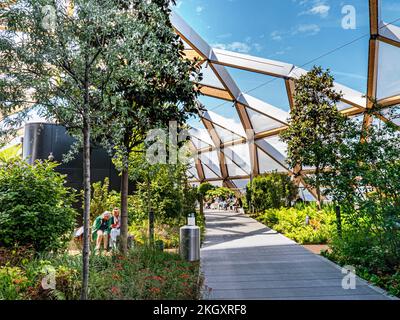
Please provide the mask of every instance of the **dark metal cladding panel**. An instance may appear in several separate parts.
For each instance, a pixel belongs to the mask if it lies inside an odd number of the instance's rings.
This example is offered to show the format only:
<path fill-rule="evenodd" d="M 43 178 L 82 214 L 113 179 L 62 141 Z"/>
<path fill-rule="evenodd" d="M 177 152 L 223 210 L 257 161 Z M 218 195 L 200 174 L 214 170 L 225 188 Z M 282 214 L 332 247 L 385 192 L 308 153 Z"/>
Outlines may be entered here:
<path fill-rule="evenodd" d="M 56 169 L 61 173 L 67 175 L 67 186 L 71 187 L 77 190 L 81 190 L 83 182 L 82 157 L 82 152 L 77 153 L 74 159 L 68 162 L 63 162 L 63 156 L 68 153 L 75 139 L 69 135 L 64 127 L 59 125 L 46 123 L 30 123 L 25 126 L 23 153 L 23 157 L 31 164 L 38 160 L 47 160 L 51 152 L 55 161 L 61 164 Z M 110 189 L 120 191 L 120 177 L 112 162 L 111 158 L 107 151 L 97 146 L 92 146 L 91 155 L 91 182 L 103 181 L 107 176 L 110 181 Z M 133 191 L 133 186 L 130 184 L 130 190 Z"/>

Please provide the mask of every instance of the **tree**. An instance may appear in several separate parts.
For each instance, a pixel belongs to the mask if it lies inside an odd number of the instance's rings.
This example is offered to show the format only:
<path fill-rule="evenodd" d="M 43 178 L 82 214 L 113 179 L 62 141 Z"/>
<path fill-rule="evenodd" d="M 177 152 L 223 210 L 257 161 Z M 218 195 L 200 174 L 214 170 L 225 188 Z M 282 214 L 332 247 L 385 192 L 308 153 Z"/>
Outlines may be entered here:
<path fill-rule="evenodd" d="M 330 74 L 329 70 L 325 71 L 320 67 L 313 67 L 313 69 L 306 74 L 300 77 L 295 83 L 294 106 L 290 111 L 289 128 L 281 134 L 281 139 L 288 144 L 288 152 L 287 161 L 290 167 L 295 170 L 295 174 L 301 174 L 301 170 L 306 166 L 310 166 L 313 170 L 313 174 L 309 176 L 307 180 L 311 186 L 315 187 L 317 194 L 318 205 L 321 209 L 323 199 L 321 192 L 321 174 L 336 162 L 336 150 L 342 141 L 343 137 L 343 132 L 347 125 L 347 118 L 338 111 L 337 104 L 341 98 L 341 93 L 337 93 L 334 88 L 334 79 Z"/>
<path fill-rule="evenodd" d="M 298 193 L 298 189 L 288 175 L 283 173 L 272 172 L 267 174 L 255 177 L 251 183 L 249 181 L 246 192 L 246 202 L 253 204 L 254 208 L 258 213 L 263 212 L 268 209 L 278 209 L 284 206 L 288 206 L 295 200 Z"/>
<path fill-rule="evenodd" d="M 345 222 L 342 249 L 347 257 L 355 261 L 365 261 L 374 267 L 396 268 L 400 261 L 400 138 L 397 126 L 390 123 L 373 124 L 363 129 L 360 124 L 353 121 L 346 131 L 346 138 L 336 151 L 339 159 L 331 169 L 323 174 L 323 182 L 327 189 L 327 193 L 341 206 Z M 400 108 L 396 107 L 393 111 L 398 112 Z M 375 106 L 373 111 L 380 108 Z M 360 140 L 360 136 L 365 138 Z"/>
<path fill-rule="evenodd" d="M 234 196 L 235 192 L 230 189 L 225 187 L 217 187 L 219 188 L 214 188 L 207 191 L 206 196 L 206 197 L 211 198 L 220 198 L 224 200 L 226 200 L 231 197 Z"/>
<path fill-rule="evenodd" d="M 176 128 L 180 130 L 190 115 L 198 112 L 196 101 L 198 94 L 197 86 L 191 81 L 191 77 L 198 78 L 199 68 L 196 61 L 191 61 L 184 57 L 184 45 L 174 30 L 169 19 L 170 11 L 170 5 L 176 2 L 171 0 L 143 1 L 136 0 L 127 2 L 123 1 L 119 2 L 121 10 L 129 3 L 131 10 L 120 14 L 120 18 L 130 22 L 132 26 L 119 34 L 119 41 L 125 43 L 124 47 L 115 52 L 116 60 L 114 77 L 116 81 L 116 85 L 110 88 L 108 95 L 113 97 L 108 100 L 103 113 L 107 117 L 103 120 L 108 123 L 107 129 L 104 133 L 105 140 L 110 149 L 117 152 L 115 156 L 119 159 L 119 168 L 121 172 L 121 251 L 125 254 L 127 250 L 128 222 L 128 198 L 129 160 L 131 152 L 146 152 L 138 147 L 143 146 L 146 139 L 146 134 L 150 129 L 157 128 L 167 129 L 171 121 L 175 122 Z M 178 146 L 170 135 L 169 145 L 170 149 L 169 163 L 175 164 L 178 160 L 176 154 L 170 151 Z"/>
<path fill-rule="evenodd" d="M 198 188 L 198 192 L 200 207 L 200 213 L 202 217 L 204 213 L 204 211 L 203 213 L 204 203 L 204 199 L 209 191 L 212 190 L 214 190 L 216 187 L 211 184 L 207 182 L 203 183 L 202 182 Z"/>
<path fill-rule="evenodd" d="M 0 119 L 1 123 L 0 130 L 0 148 L 1 148 L 8 144 L 17 134 L 18 130 L 24 122 L 28 116 L 33 104 L 32 103 L 29 94 L 29 87 L 22 83 L 10 73 L 10 66 L 15 65 L 18 67 L 15 62 L 16 57 L 9 45 L 10 35 L 7 35 L 4 30 L 0 36 L 0 74 L 3 76 L 0 76 Z M 3 10 L 0 6 L 0 20 L 2 22 Z"/>
<path fill-rule="evenodd" d="M 4 79 L 8 80 L 8 88 L 12 88 L 12 82 L 17 82 L 15 92 L 8 95 L 13 97 L 13 109 L 22 109 L 26 107 L 26 99 L 16 99 L 21 92 L 21 88 L 30 88 L 30 97 L 43 115 L 56 121 L 66 127 L 70 134 L 76 137 L 83 147 L 84 230 L 82 299 L 87 299 L 88 289 L 90 232 L 90 198 L 91 194 L 90 175 L 90 158 L 91 144 L 105 129 L 106 125 L 103 104 L 116 98 L 112 90 L 118 87 L 120 78 L 115 68 L 121 64 L 119 52 L 123 52 L 130 43 L 121 41 L 121 34 L 127 32 L 132 36 L 133 19 L 128 19 L 128 14 L 122 15 L 118 4 L 127 1 L 109 0 L 74 0 L 73 5 L 46 0 L 19 0 L 14 6 L 10 0 L 10 6 L 6 9 L 2 7 L 0 17 L 6 24 L 8 31 L 1 38 L 3 52 L 10 64 L 5 70 Z"/>

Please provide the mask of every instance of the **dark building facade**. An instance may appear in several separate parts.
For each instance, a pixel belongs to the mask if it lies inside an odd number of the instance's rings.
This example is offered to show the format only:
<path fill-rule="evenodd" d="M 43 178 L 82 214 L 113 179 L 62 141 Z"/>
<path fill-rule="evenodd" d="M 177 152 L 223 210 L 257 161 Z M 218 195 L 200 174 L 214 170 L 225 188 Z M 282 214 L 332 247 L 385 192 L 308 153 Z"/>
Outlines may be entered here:
<path fill-rule="evenodd" d="M 23 158 L 32 164 L 37 160 L 47 160 L 51 154 L 54 158 L 54 161 L 60 163 L 56 170 L 61 173 L 67 175 L 67 186 L 78 190 L 82 190 L 83 180 L 83 169 L 82 160 L 83 162 L 82 151 L 75 155 L 74 159 L 66 163 L 63 160 L 63 155 L 68 153 L 75 140 L 74 138 L 69 135 L 63 126 L 49 123 L 30 123 L 25 126 L 25 130 L 23 144 Z M 110 156 L 106 150 L 96 146 L 92 146 L 91 157 L 91 183 L 102 181 L 106 178 L 109 178 L 110 184 L 110 189 L 120 191 L 120 178 L 118 172 L 113 164 Z"/>

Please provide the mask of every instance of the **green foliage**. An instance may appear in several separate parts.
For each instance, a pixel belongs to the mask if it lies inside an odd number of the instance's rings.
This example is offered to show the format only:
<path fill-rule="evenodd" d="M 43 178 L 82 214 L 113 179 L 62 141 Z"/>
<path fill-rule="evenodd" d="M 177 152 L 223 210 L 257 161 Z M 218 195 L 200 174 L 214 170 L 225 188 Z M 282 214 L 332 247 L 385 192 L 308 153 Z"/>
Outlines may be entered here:
<path fill-rule="evenodd" d="M 160 222 L 164 219 L 178 218 L 179 219 L 186 218 L 187 215 L 195 212 L 195 203 L 197 199 L 197 188 L 190 187 L 186 177 L 187 165 L 182 163 L 172 164 L 149 164 L 144 153 L 136 152 L 132 152 L 130 156 L 129 167 L 129 178 L 136 183 L 136 189 L 133 195 L 138 199 L 134 200 L 136 205 L 135 209 L 137 212 L 136 216 L 141 217 L 147 216 L 149 209 L 152 208 L 156 217 Z M 116 160 L 117 165 L 121 162 Z"/>
<path fill-rule="evenodd" d="M 345 227 L 348 232 L 335 248 L 340 255 L 367 267 L 374 272 L 384 269 L 394 271 L 400 264 L 400 137 L 397 130 L 390 125 L 383 124 L 381 125 L 372 125 L 367 132 L 362 132 L 358 126 L 354 125 L 348 134 L 347 140 L 337 150 L 338 156 L 340 160 L 332 170 L 324 174 L 324 183 L 327 187 L 327 192 L 341 206 Z M 366 138 L 360 141 L 361 134 Z"/>
<path fill-rule="evenodd" d="M 12 247 L 16 244 L 33 246 L 38 251 L 55 250 L 65 248 L 70 239 L 75 223 L 76 212 L 71 207 L 76 198 L 70 189 L 64 186 L 64 176 L 54 171 L 57 164 L 48 162 L 38 162 L 31 166 L 21 160 L 16 160 L 0 166 L 0 246 Z"/>
<path fill-rule="evenodd" d="M 19 292 L 22 290 L 26 290 L 29 285 L 29 280 L 24 274 L 20 267 L 14 267 L 0 266 L 0 300 L 17 300 L 22 299 Z"/>
<path fill-rule="evenodd" d="M 316 188 L 321 203 L 321 172 L 336 162 L 336 151 L 343 139 L 343 134 L 344 130 L 348 125 L 347 118 L 338 111 L 336 104 L 340 101 L 341 93 L 337 93 L 334 88 L 334 80 L 329 71 L 325 71 L 320 67 L 314 67 L 311 71 L 299 78 L 295 83 L 294 108 L 291 109 L 289 123 L 289 128 L 281 133 L 281 139 L 288 144 L 288 151 L 287 162 L 292 169 L 301 168 L 308 166 L 315 168 L 315 174 L 307 179 L 308 183 Z"/>
<path fill-rule="evenodd" d="M 265 213 L 258 216 L 256 219 L 265 224 L 272 229 L 283 234 L 288 237 L 301 244 L 326 244 L 332 237 L 332 235 L 335 231 L 335 215 L 332 208 L 327 207 L 320 211 L 316 207 L 311 205 L 305 206 L 298 206 L 291 208 L 270 209 L 265 211 Z M 306 224 L 306 217 L 309 216 L 309 225 Z"/>
<path fill-rule="evenodd" d="M 145 247 L 137 247 L 128 253 L 127 257 L 119 256 L 112 256 L 90 255 L 90 266 L 89 299 L 102 300 L 127 299 L 131 300 L 144 299 L 198 299 L 200 294 L 199 269 L 198 264 L 192 264 L 184 261 L 177 255 L 158 251 Z M 27 260 L 19 265 L 0 266 L 0 300 L 76 300 L 80 299 L 82 260 L 81 256 L 47 254 Z M 42 278 L 47 275 L 46 269 L 54 269 L 55 290 L 50 289 L 44 290 L 41 285 Z"/>
<path fill-rule="evenodd" d="M 99 181 L 92 184 L 92 193 L 90 207 L 91 220 L 93 221 L 100 215 L 106 211 L 112 211 L 114 207 L 119 207 L 119 193 L 114 191 L 110 191 L 109 186 L 109 179 L 105 178 L 103 181 Z"/>
<path fill-rule="evenodd" d="M 2 163 L 6 163 L 11 161 L 19 159 L 21 157 L 22 145 L 20 144 L 16 145 L 14 145 L 10 147 L 4 148 L 4 149 L 0 151 L 0 164 Z"/>
<path fill-rule="evenodd" d="M 175 175 L 163 170 L 159 170 L 150 184 L 151 191 L 150 195 L 151 199 L 149 203 L 154 204 L 155 220 L 155 240 L 162 240 L 166 248 L 176 248 L 179 244 L 179 228 L 186 223 L 186 218 L 189 213 L 195 213 L 198 222 L 202 222 L 196 211 L 195 204 L 198 194 L 196 188 L 191 188 L 184 180 L 180 186 L 178 182 L 182 180 L 178 178 L 185 173 L 179 169 L 175 174 L 176 180 L 169 180 Z M 138 184 L 138 190 L 133 194 L 128 197 L 128 208 L 129 232 L 135 237 L 135 241 L 141 244 L 145 244 L 148 239 L 148 211 L 149 207 L 147 183 L 143 182 Z M 93 189 L 94 190 L 92 199 L 93 213 L 97 211 L 101 213 L 106 210 L 110 210 L 114 207 L 119 207 L 120 198 L 120 194 L 114 191 L 108 192 L 107 180 L 94 184 Z M 172 167 L 168 168 L 174 172 Z M 156 205 L 156 201 L 161 202 Z"/>
<path fill-rule="evenodd" d="M 246 200 L 247 206 L 250 202 L 253 205 L 255 212 L 261 212 L 270 209 L 275 208 L 277 209 L 283 206 L 289 206 L 296 198 L 298 194 L 298 190 L 288 175 L 275 172 L 255 177 L 252 182 L 248 184 L 246 194 Z"/>
<path fill-rule="evenodd" d="M 198 188 L 198 193 L 203 197 L 205 197 L 209 191 L 216 189 L 216 187 L 211 184 L 207 182 L 203 183 L 201 183 Z"/>
<path fill-rule="evenodd" d="M 225 187 L 217 187 L 219 188 L 214 188 L 206 192 L 206 197 L 211 199 L 216 198 L 221 198 L 222 200 L 226 200 L 232 196 L 234 196 L 234 192 L 230 189 Z"/>

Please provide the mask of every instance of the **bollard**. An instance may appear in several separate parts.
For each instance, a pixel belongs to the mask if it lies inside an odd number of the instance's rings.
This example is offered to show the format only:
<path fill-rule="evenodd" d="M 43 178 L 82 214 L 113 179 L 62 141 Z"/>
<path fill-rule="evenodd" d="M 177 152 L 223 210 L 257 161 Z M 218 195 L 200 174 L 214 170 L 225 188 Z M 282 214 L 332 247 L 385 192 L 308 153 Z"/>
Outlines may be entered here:
<path fill-rule="evenodd" d="M 200 261 L 200 228 L 195 225 L 195 217 L 192 213 L 188 218 L 188 225 L 184 226 L 180 228 L 180 249 L 179 247 L 181 257 L 185 260 L 191 262 Z"/>

